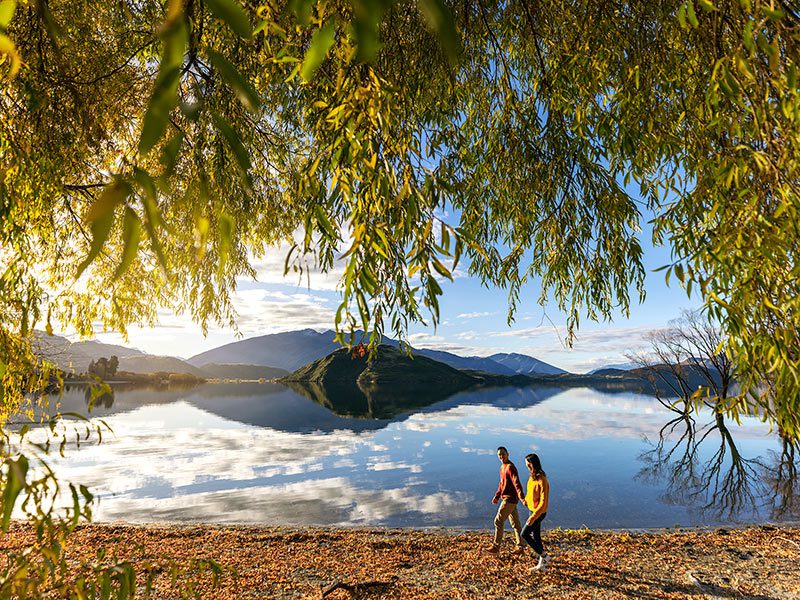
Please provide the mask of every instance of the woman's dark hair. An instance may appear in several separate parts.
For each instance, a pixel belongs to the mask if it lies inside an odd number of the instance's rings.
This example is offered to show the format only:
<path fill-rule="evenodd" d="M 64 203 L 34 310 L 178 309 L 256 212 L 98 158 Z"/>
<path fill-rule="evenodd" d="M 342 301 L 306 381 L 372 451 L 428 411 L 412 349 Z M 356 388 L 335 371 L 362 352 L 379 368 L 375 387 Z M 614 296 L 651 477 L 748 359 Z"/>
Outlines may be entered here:
<path fill-rule="evenodd" d="M 526 463 L 530 463 L 533 468 L 534 473 L 537 475 L 546 475 L 542 468 L 541 462 L 537 454 L 529 454 L 525 457 Z"/>

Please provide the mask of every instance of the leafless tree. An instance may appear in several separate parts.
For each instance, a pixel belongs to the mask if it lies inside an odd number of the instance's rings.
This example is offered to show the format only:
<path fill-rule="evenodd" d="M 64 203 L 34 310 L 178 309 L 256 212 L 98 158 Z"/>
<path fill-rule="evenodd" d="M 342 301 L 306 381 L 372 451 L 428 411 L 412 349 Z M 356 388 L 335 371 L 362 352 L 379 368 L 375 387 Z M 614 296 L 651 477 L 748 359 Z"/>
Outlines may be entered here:
<path fill-rule="evenodd" d="M 670 322 L 667 328 L 653 332 L 649 337 L 650 347 L 647 352 L 628 356 L 639 368 L 639 372 L 649 380 L 659 402 L 675 415 L 661 430 L 652 448 L 639 457 L 645 464 L 638 477 L 644 480 L 666 480 L 667 487 L 662 499 L 671 503 L 697 507 L 705 513 L 711 512 L 726 520 L 736 520 L 736 515 L 746 510 L 758 511 L 761 498 L 765 497 L 765 483 L 760 474 L 761 462 L 744 457 L 737 447 L 725 421 L 725 408 L 734 384 L 734 370 L 732 362 L 724 349 L 724 338 L 719 328 L 698 312 L 684 311 L 678 319 Z M 719 434 L 719 446 L 707 460 L 701 460 L 700 445 L 711 443 L 713 431 Z M 713 412 L 713 422 L 700 427 L 695 424 L 696 410 L 704 406 Z M 676 430 L 681 434 L 675 439 Z"/>
<path fill-rule="evenodd" d="M 698 311 L 683 311 L 678 319 L 670 321 L 667 328 L 654 331 L 649 336 L 650 348 L 646 352 L 628 355 L 629 359 L 639 366 L 639 370 L 649 379 L 660 402 L 672 410 L 678 412 L 688 412 L 692 405 L 700 403 L 719 411 L 725 404 L 734 384 L 734 371 L 732 362 L 724 349 L 724 338 L 719 328 Z M 678 399 L 666 403 L 666 398 Z"/>

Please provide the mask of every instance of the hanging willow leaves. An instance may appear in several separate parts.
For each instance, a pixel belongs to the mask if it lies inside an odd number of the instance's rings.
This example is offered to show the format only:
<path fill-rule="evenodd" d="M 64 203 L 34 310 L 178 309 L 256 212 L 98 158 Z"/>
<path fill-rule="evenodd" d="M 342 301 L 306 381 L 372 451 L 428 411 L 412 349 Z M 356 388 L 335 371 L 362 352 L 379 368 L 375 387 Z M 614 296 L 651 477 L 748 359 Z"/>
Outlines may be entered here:
<path fill-rule="evenodd" d="M 209 58 L 211 59 L 212 64 L 222 76 L 225 81 L 230 85 L 243 105 L 251 112 L 257 112 L 260 105 L 260 99 L 258 93 L 254 90 L 252 86 L 238 71 L 234 65 L 223 56 L 212 49 L 208 49 Z"/>
<path fill-rule="evenodd" d="M 214 118 L 214 122 L 217 128 L 223 135 L 227 143 L 237 162 L 242 177 L 247 180 L 249 172 L 252 166 L 250 160 L 250 154 L 244 146 L 239 135 L 227 121 L 219 115 L 215 113 Z"/>
<path fill-rule="evenodd" d="M 0 68 L 3 68 L 3 63 L 7 62 L 9 66 L 4 75 L 9 78 L 13 78 L 18 74 L 21 67 L 21 59 L 12 40 L 8 36 L 3 33 L 0 33 Z"/>
<path fill-rule="evenodd" d="M 117 180 L 105 188 L 91 206 L 86 216 L 86 220 L 90 226 L 92 237 L 89 253 L 83 262 L 77 268 L 76 278 L 80 277 L 84 271 L 98 256 L 102 250 L 114 223 L 116 207 L 123 203 L 131 191 L 129 184 L 121 180 Z"/>
<path fill-rule="evenodd" d="M 251 34 L 251 27 L 249 17 L 237 0 L 203 0 L 205 4 L 214 16 L 226 23 L 236 34 L 243 38 L 248 38 Z"/>
<path fill-rule="evenodd" d="M 335 22 L 331 19 L 315 32 L 311 39 L 309 47 L 301 66 L 300 73 L 304 80 L 309 81 L 314 75 L 324 60 L 335 39 Z"/>
<path fill-rule="evenodd" d="M 15 331 L 52 307 L 53 318 L 90 333 L 96 322 L 112 328 L 155 317 L 158 306 L 179 304 L 200 322 L 233 320 L 231 293 L 235 280 L 253 273 L 248 258 L 300 230 L 300 247 L 286 264 L 292 274 L 309 260 L 329 271 L 345 263 L 339 324 L 347 328 L 361 319 L 357 289 L 364 293 L 373 331 L 389 325 L 401 339 L 410 323 L 436 316 L 443 281 L 460 264 L 484 283 L 508 290 L 510 318 L 523 302 L 542 302 L 563 313 L 570 336 L 581 321 L 623 315 L 646 290 L 641 238 L 652 214 L 655 241 L 671 246 L 670 283 L 701 295 L 707 311 L 719 317 L 745 393 L 728 404 L 731 410 L 757 411 L 789 431 L 800 431 L 800 292 L 797 248 L 799 115 L 797 13 L 787 4 L 685 0 L 668 3 L 597 3 L 346 0 L 342 3 L 301 0 L 258 6 L 227 0 L 186 3 L 146 2 L 91 3 L 59 34 L 47 26 L 48 18 L 66 25 L 67 11 L 58 1 L 28 6 L 40 19 L 22 20 L 18 7 L 3 34 L 24 61 L 24 77 L 4 79 L 0 128 L 0 199 L 5 224 L 1 233 L 20 283 L 8 286 L 4 305 L 26 307 L 5 312 L 4 323 Z M 81 223 L 90 194 L 117 175 L 137 185 L 129 206 L 139 213 L 143 238 L 125 273 L 114 280 L 127 230 L 103 219 Z M 198 214 L 217 228 L 222 213 L 236 222 L 225 271 L 212 299 L 201 284 L 219 272 L 202 250 Z M 63 249 L 87 247 L 91 253 L 105 241 L 117 254 L 94 265 L 85 295 L 69 288 L 86 257 Z M 31 255 L 59 292 L 49 299 L 24 261 Z M 142 294 L 131 294 L 129 279 L 141 282 Z M 3 74 L 13 63 L 4 55 Z"/>
<path fill-rule="evenodd" d="M 11 459 L 6 460 L 3 466 L 6 470 L 6 481 L 2 491 L 2 520 L 0 520 L 0 528 L 3 532 L 7 532 L 9 527 L 12 512 L 13 512 L 17 499 L 26 485 L 27 476 L 29 464 L 27 459 L 24 455 L 19 457 L 15 460 Z"/>
<path fill-rule="evenodd" d="M 113 278 L 117 279 L 127 271 L 137 254 L 141 235 L 141 222 L 138 216 L 132 208 L 126 206 L 123 221 L 123 239 L 124 245 L 122 258 L 118 267 L 114 274 Z"/>
<path fill-rule="evenodd" d="M 354 18 L 352 26 L 354 38 L 357 46 L 357 57 L 359 61 L 370 62 L 374 60 L 381 46 L 379 35 L 379 28 L 385 12 L 391 4 L 391 0 L 353 0 L 353 8 Z"/>
<path fill-rule="evenodd" d="M 181 18 L 177 18 L 166 28 L 163 34 L 163 41 L 164 45 L 159 70 L 144 118 L 138 146 L 138 150 L 141 155 L 147 154 L 156 144 L 164 134 L 171 111 L 178 105 L 178 90 L 181 78 L 181 69 L 188 38 L 186 27 Z"/>
<path fill-rule="evenodd" d="M 456 29 L 455 22 L 452 14 L 442 0 L 420 0 L 419 5 L 421 11 L 428 25 L 437 35 L 451 62 L 456 63 L 461 52 L 461 46 L 460 37 Z"/>
<path fill-rule="evenodd" d="M 16 0 L 0 0 L 0 29 L 5 30 L 7 29 L 13 17 L 16 7 Z"/>
<path fill-rule="evenodd" d="M 231 216 L 224 213 L 219 216 L 218 223 L 219 242 L 218 246 L 219 258 L 219 269 L 223 270 L 227 262 L 229 257 L 234 235 L 235 222 Z"/>

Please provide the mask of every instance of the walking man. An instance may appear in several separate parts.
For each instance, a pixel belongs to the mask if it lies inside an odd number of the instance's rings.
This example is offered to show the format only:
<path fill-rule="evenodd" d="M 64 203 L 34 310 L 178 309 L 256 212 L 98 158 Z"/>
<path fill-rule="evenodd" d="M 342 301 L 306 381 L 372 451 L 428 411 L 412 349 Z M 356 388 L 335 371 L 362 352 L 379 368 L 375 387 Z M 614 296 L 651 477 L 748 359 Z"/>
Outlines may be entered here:
<path fill-rule="evenodd" d="M 503 537 L 505 521 L 510 518 L 515 537 L 516 547 L 513 553 L 518 554 L 525 553 L 521 536 L 521 525 L 517 505 L 521 499 L 524 505 L 525 494 L 521 485 L 516 467 L 509 459 L 507 448 L 501 446 L 497 450 L 497 456 L 501 463 L 500 472 L 500 480 L 497 491 L 493 499 L 493 504 L 500 504 L 494 521 L 495 531 L 493 543 L 485 550 L 490 553 L 497 554 Z"/>

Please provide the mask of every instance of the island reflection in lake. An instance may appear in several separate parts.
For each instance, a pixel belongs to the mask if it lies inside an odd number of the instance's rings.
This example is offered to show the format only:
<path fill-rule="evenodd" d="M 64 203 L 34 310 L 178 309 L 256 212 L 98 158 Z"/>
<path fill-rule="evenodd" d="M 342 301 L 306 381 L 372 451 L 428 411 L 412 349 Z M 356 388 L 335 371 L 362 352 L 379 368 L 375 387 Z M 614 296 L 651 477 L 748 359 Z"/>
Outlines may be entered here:
<path fill-rule="evenodd" d="M 547 527 L 637 528 L 797 519 L 797 454 L 756 418 L 720 428 L 711 414 L 701 415 L 686 438 L 679 429 L 660 435 L 670 415 L 651 397 L 625 392 L 609 393 L 583 388 L 505 387 L 464 392 L 403 414 L 392 399 L 392 408 L 369 408 L 383 419 L 362 418 L 350 403 L 340 411 L 335 398 L 319 403 L 278 384 L 248 384 L 209 384 L 188 390 L 117 389 L 113 398 L 95 404 L 92 415 L 104 419 L 115 431 L 98 446 L 82 446 L 52 460 L 62 478 L 88 485 L 99 498 L 95 520 L 236 522 L 281 525 L 373 525 L 423 527 L 489 528 L 495 511 L 490 502 L 497 484 L 496 446 L 505 445 L 521 471 L 527 452 L 539 452 L 552 485 Z M 86 412 L 84 390 L 71 390 L 62 398 L 62 411 Z"/>

